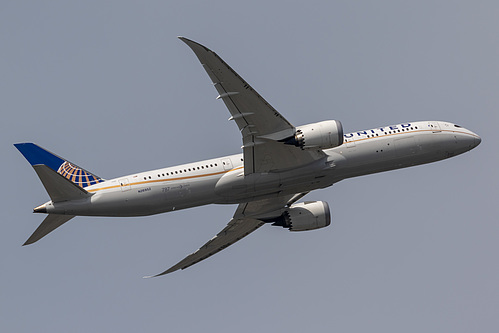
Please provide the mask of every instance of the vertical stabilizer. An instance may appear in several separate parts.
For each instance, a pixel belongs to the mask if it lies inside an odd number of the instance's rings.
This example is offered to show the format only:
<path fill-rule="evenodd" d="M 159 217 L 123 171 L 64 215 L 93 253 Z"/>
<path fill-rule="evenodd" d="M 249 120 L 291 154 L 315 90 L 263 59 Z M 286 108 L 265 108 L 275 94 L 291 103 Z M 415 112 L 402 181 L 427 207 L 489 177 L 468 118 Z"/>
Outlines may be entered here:
<path fill-rule="evenodd" d="M 44 165 L 66 178 L 79 187 L 82 188 L 105 181 L 103 179 L 66 160 L 33 143 L 19 143 L 14 145 L 23 155 L 34 168 L 37 165 Z"/>

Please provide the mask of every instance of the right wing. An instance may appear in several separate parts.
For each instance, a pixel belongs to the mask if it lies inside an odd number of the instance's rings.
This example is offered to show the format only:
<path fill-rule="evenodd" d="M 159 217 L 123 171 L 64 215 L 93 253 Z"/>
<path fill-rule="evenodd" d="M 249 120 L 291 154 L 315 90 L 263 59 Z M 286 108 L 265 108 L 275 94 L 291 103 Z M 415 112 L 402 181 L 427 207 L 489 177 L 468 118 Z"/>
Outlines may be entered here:
<path fill-rule="evenodd" d="M 150 277 L 156 277 L 170 273 L 181 269 L 185 269 L 215 254 L 233 244 L 256 230 L 267 222 L 270 217 L 278 217 L 282 213 L 281 211 L 286 205 L 290 205 L 303 197 L 307 193 L 300 193 L 295 195 L 282 196 L 245 203 L 239 205 L 232 219 L 224 229 L 193 253 L 189 255 L 172 267 L 161 273 Z"/>
<path fill-rule="evenodd" d="M 213 51 L 198 43 L 183 37 L 178 37 L 193 50 L 212 81 L 219 95 L 216 99 L 222 99 L 231 114 L 230 120 L 234 120 L 241 131 L 243 141 L 244 173 L 246 174 L 275 171 L 297 167 L 310 163 L 325 156 L 322 150 L 303 150 L 297 147 L 285 144 L 279 141 L 295 135 L 296 129 L 240 76 Z"/>

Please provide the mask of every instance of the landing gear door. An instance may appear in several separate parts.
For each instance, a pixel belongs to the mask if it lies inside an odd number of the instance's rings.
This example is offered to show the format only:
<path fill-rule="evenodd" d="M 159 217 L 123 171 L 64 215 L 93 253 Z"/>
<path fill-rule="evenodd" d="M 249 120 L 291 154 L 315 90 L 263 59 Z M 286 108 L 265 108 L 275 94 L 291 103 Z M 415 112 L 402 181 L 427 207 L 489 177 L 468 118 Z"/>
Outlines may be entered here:
<path fill-rule="evenodd" d="M 225 171 L 231 170 L 233 168 L 232 163 L 230 159 L 231 158 L 225 158 L 221 160 L 222 164 L 223 167 Z"/>

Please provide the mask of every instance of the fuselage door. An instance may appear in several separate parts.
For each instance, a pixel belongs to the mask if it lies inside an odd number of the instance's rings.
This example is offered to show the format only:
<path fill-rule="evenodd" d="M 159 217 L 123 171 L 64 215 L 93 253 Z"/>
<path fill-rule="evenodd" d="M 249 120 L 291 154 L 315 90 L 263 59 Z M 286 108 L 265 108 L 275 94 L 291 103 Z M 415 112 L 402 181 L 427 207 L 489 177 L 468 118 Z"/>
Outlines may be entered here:
<path fill-rule="evenodd" d="M 434 132 L 440 132 L 441 130 L 439 125 L 438 122 L 433 121 L 429 121 L 431 122 L 428 122 L 428 129 L 432 130 Z"/>
<path fill-rule="evenodd" d="M 123 192 L 127 191 L 131 189 L 131 186 L 127 178 L 123 178 L 125 179 L 120 179 L 119 181 L 121 189 L 122 193 Z"/>
<path fill-rule="evenodd" d="M 221 160 L 224 170 L 226 170 L 227 171 L 232 169 L 233 168 L 232 163 L 230 159 L 231 158 L 225 158 Z"/>
<path fill-rule="evenodd" d="M 350 139 L 346 139 L 345 141 L 347 149 L 348 148 L 355 148 L 356 146 L 356 145 L 355 141 L 351 138 Z"/>

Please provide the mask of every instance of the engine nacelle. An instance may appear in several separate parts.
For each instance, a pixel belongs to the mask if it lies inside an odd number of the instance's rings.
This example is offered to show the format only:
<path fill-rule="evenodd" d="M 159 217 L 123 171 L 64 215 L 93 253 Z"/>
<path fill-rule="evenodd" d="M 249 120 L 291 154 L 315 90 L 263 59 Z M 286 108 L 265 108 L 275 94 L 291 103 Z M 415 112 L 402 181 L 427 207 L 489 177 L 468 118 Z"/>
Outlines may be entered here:
<path fill-rule="evenodd" d="M 316 123 L 309 124 L 297 127 L 295 135 L 280 141 L 287 144 L 296 146 L 305 149 L 325 149 L 337 147 L 343 144 L 344 136 L 342 125 L 340 121 L 334 120 L 329 120 Z"/>
<path fill-rule="evenodd" d="M 328 202 L 320 201 L 313 201 L 311 202 L 305 202 L 292 205 L 285 211 L 281 217 L 279 217 L 273 225 L 276 226 L 281 226 L 285 228 L 289 228 L 290 231 L 304 231 L 322 228 L 330 225 L 331 217 Z"/>

